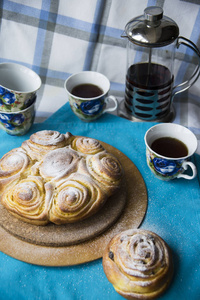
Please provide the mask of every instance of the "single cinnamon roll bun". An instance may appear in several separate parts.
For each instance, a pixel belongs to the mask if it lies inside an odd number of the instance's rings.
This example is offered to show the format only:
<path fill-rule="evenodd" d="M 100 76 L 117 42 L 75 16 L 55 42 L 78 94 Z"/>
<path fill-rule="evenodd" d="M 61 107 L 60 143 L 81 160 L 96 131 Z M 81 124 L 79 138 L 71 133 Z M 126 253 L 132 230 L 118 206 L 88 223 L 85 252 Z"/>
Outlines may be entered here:
<path fill-rule="evenodd" d="M 12 150 L 7 153 L 1 158 L 0 163 L 0 192 L 1 194 L 8 184 L 20 177 L 21 173 L 27 173 L 31 164 L 31 162 L 25 151 L 21 148 L 20 147 Z"/>
<path fill-rule="evenodd" d="M 24 148 L 27 152 L 29 156 L 33 159 L 39 160 L 43 158 L 49 151 L 59 148 L 64 147 L 70 143 L 72 137 L 71 133 L 63 134 L 62 134 L 57 131 L 46 130 L 42 130 L 35 133 L 31 135 L 29 140 L 24 141 L 22 144 L 22 148 Z"/>
<path fill-rule="evenodd" d="M 128 230 L 118 234 L 108 244 L 103 255 L 103 265 L 104 271 L 108 279 L 113 285 L 116 291 L 126 299 L 144 299 L 142 300 L 154 299 L 161 295 L 167 288 L 172 280 L 173 272 L 173 265 L 171 252 L 168 245 L 166 243 L 161 237 L 150 231 L 139 229 Z"/>
<path fill-rule="evenodd" d="M 73 149 L 80 152 L 84 154 L 91 154 L 93 155 L 106 149 L 100 144 L 100 142 L 94 139 L 85 137 L 76 137 L 73 141 L 71 146 L 72 148 Z"/>
<path fill-rule="evenodd" d="M 52 196 L 52 194 L 45 186 L 41 177 L 35 176 L 28 176 L 26 179 L 16 182 L 12 185 L 10 187 L 3 195 L 1 200 L 3 205 L 9 210 L 9 212 L 26 222 L 33 224 L 40 225 L 44 225 L 49 222 L 48 217 L 48 212 Z"/>
<path fill-rule="evenodd" d="M 54 179 L 54 181 L 57 181 L 65 178 L 77 170 L 78 164 L 79 161 L 81 157 L 78 154 L 78 153 L 71 149 L 65 147 L 63 148 L 57 149 L 50 152 L 45 156 L 40 168 L 40 173 L 45 180 L 49 180 Z"/>
<path fill-rule="evenodd" d="M 102 206 L 108 197 L 103 193 L 97 184 L 89 177 L 85 175 L 76 173 L 70 176 L 67 181 L 63 182 L 60 186 L 57 186 L 57 193 L 54 197 L 52 205 L 49 216 L 50 221 L 56 224 L 62 224 L 76 222 L 84 219 L 90 216 L 98 211 Z"/>
<path fill-rule="evenodd" d="M 121 180 L 123 175 L 123 170 L 121 165 L 117 158 L 111 154 L 106 151 L 103 151 L 92 156 L 88 156 L 86 160 L 87 168 L 90 174 L 93 178 L 99 182 L 103 190 L 109 195 L 113 193 L 118 189 L 119 189 Z"/>

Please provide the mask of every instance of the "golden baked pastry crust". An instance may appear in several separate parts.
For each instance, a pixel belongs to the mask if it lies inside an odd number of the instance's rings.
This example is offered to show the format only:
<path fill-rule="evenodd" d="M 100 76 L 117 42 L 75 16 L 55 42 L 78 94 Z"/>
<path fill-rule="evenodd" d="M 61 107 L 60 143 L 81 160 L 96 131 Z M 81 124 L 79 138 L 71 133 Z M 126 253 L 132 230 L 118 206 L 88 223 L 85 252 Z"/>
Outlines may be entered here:
<path fill-rule="evenodd" d="M 133 230 L 128 230 L 120 233 L 111 239 L 104 252 L 103 257 L 103 265 L 104 271 L 108 279 L 113 285 L 116 291 L 125 298 L 133 300 L 136 299 L 144 299 L 142 300 L 154 299 L 160 296 L 167 288 L 172 280 L 173 272 L 173 264 L 171 252 L 168 246 L 161 237 L 152 232 L 141 229 L 135 229 Z"/>
<path fill-rule="evenodd" d="M 3 156 L 0 162 L 0 192 L 1 202 L 11 214 L 28 223 L 39 225 L 44 225 L 50 222 L 57 224 L 73 223 L 84 219 L 96 213 L 104 204 L 107 200 L 109 196 L 116 192 L 120 187 L 123 175 L 123 170 L 121 165 L 117 158 L 106 151 L 99 141 L 91 138 L 74 136 L 70 133 L 62 134 L 56 131 L 44 130 L 35 133 L 27 140 L 22 143 L 21 147 L 12 150 Z"/>
<path fill-rule="evenodd" d="M 72 134 L 68 132 L 64 135 L 57 131 L 46 130 L 42 130 L 35 133 L 31 135 L 29 140 L 24 141 L 21 146 L 33 160 L 40 160 L 49 152 L 55 149 L 61 148 L 66 146 L 70 144 L 72 138 Z"/>
<path fill-rule="evenodd" d="M 20 178 L 21 174 L 29 173 L 28 172 L 29 170 L 32 165 L 32 163 L 25 151 L 21 148 L 15 148 L 7 153 L 1 158 L 0 163 L 0 189 L 1 193 L 3 192 L 7 185 Z"/>

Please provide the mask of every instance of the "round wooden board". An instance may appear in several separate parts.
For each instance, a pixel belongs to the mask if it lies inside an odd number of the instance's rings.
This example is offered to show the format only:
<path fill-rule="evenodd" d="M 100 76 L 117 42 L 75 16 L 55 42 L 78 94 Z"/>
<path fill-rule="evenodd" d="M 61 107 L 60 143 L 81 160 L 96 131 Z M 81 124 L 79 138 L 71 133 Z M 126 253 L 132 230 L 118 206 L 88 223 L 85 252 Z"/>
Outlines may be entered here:
<path fill-rule="evenodd" d="M 101 234 L 88 240 L 75 245 L 54 247 L 56 246 L 46 246 L 29 243 L 18 238 L 0 226 L 0 251 L 1 251 L 10 256 L 22 261 L 34 264 L 46 266 L 65 266 L 74 265 L 87 262 L 92 261 L 101 257 L 106 246 L 110 239 L 116 234 L 124 230 L 139 227 L 145 215 L 147 207 L 147 193 L 144 181 L 139 171 L 129 158 L 117 149 L 105 143 L 101 142 L 104 147 L 110 152 L 114 154 L 120 161 L 125 171 L 125 180 L 126 184 L 122 187 L 126 189 L 126 201 L 125 206 L 119 217 L 119 214 L 114 224 Z"/>

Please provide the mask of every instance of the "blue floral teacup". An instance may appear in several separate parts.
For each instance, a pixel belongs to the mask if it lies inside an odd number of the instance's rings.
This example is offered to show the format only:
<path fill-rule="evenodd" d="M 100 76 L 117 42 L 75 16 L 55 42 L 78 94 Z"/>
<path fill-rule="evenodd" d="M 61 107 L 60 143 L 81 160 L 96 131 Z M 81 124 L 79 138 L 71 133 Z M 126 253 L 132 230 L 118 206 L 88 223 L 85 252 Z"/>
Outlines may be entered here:
<path fill-rule="evenodd" d="M 2 129 L 11 135 L 17 135 L 17 136 L 26 134 L 28 132 L 32 125 L 34 121 L 35 115 L 35 100 L 29 107 L 23 110 L 16 112 L 0 112 L 0 129 Z"/>
<path fill-rule="evenodd" d="M 166 180 L 167 181 L 175 178 L 179 178 L 192 179 L 196 176 L 197 172 L 196 166 L 190 161 L 188 161 L 195 152 L 198 144 L 196 136 L 187 128 L 183 126 L 177 124 L 169 123 L 161 123 L 150 128 L 145 134 L 146 154 L 147 165 L 156 177 L 162 180 Z M 167 149 L 162 149 L 157 148 L 155 152 L 154 144 L 155 146 L 155 141 L 166 139 L 167 138 L 169 142 L 171 139 L 177 141 L 176 145 L 180 143 L 185 147 L 186 151 L 184 155 L 177 157 L 177 153 L 176 148 L 172 149 L 172 144 L 168 144 L 171 149 L 167 150 L 170 151 L 170 156 L 163 155 L 163 150 L 166 154 Z M 192 174 L 186 174 L 185 172 L 188 168 L 189 166 Z"/>
<path fill-rule="evenodd" d="M 99 117 L 106 112 L 112 112 L 117 110 L 118 106 L 117 99 L 113 96 L 107 96 L 110 88 L 110 83 L 107 77 L 100 73 L 91 71 L 84 71 L 79 73 L 74 74 L 67 79 L 64 86 L 66 91 L 67 91 L 69 103 L 72 110 L 75 114 L 77 116 L 83 121 L 89 122 L 95 120 Z M 82 93 L 82 89 L 92 87 L 90 86 L 96 87 L 99 92 L 97 95 L 96 92 L 90 94 L 90 95 Z M 73 89 L 80 86 L 79 90 L 80 94 L 75 94 Z M 113 105 L 109 103 L 113 101 Z"/>
<path fill-rule="evenodd" d="M 1 63 L 0 66 L 0 112 L 17 112 L 25 109 L 35 102 L 36 98 L 36 91 L 40 88 L 41 84 L 41 80 L 39 76 L 35 72 L 28 68 L 24 66 L 18 64 L 12 63 Z"/>

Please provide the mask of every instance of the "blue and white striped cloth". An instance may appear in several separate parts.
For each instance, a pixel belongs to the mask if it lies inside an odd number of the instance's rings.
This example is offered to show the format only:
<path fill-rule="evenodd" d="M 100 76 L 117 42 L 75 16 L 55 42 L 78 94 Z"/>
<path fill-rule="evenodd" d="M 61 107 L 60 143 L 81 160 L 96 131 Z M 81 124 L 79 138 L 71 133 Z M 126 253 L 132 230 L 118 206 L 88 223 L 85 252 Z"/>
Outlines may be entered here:
<path fill-rule="evenodd" d="M 68 97 L 63 87 L 65 79 L 73 73 L 85 70 L 99 71 L 107 76 L 111 82 L 111 93 L 122 101 L 124 94 L 126 67 L 126 40 L 120 37 L 127 22 L 131 19 L 142 14 L 146 6 L 157 5 L 162 7 L 165 15 L 170 17 L 178 24 L 181 35 L 191 40 L 200 48 L 200 0 L 194 0 L 122 0 L 43 0 L 33 1 L 29 0 L 0 0 L 0 62 L 16 62 L 30 67 L 41 76 L 43 84 L 38 94 L 37 107 L 37 116 L 36 121 L 40 122 L 48 117 L 66 103 Z M 200 141 L 200 110 L 199 106 L 200 84 L 200 78 L 188 91 L 175 96 L 174 103 L 176 114 L 175 122 L 189 127 Z M 181 47 L 177 51 L 177 60 L 174 72 L 178 83 L 182 82 L 191 65 L 183 62 L 193 55 Z"/>

